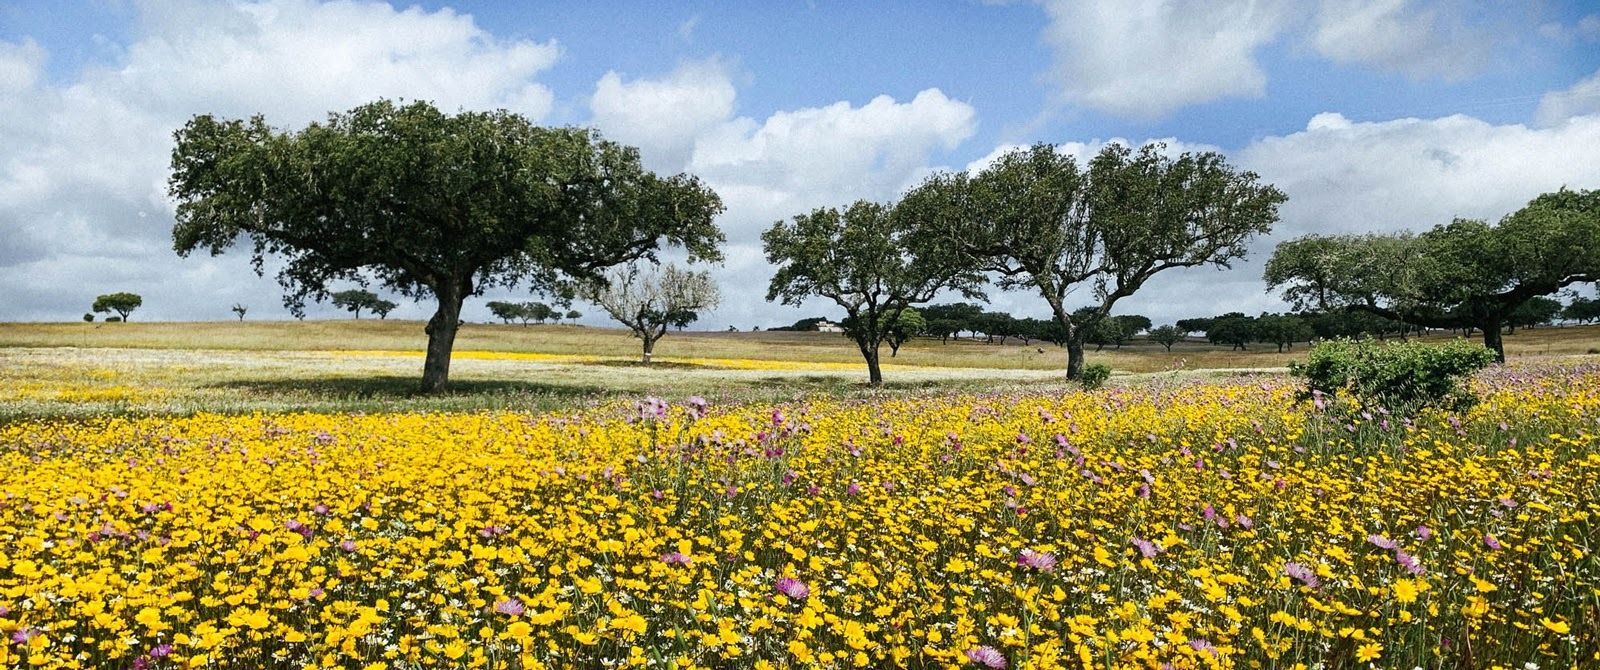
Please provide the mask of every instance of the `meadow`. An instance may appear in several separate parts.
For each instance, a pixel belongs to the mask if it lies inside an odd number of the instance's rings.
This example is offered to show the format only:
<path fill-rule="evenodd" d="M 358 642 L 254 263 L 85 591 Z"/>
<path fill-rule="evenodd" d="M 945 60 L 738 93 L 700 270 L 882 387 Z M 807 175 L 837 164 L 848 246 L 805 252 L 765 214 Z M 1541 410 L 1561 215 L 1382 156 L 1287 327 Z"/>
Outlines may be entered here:
<path fill-rule="evenodd" d="M 749 342 L 684 337 L 651 369 L 621 363 L 603 347 L 539 352 L 475 339 L 456 364 L 464 390 L 443 399 L 408 395 L 419 361 L 375 328 L 367 341 L 323 324 L 327 349 L 283 350 L 245 328 L 235 346 L 180 347 L 170 334 L 124 330 L 112 348 L 75 348 L 5 327 L 0 454 L 0 667 L 83 668 L 781 668 L 1593 668 L 1600 658 L 1600 363 L 1572 328 L 1510 337 L 1513 361 L 1472 381 L 1481 401 L 1469 410 L 1403 417 L 1333 401 L 1296 401 L 1294 380 L 1273 371 L 1196 372 L 1169 367 L 1122 375 L 1107 389 L 1086 392 L 1055 381 L 1056 370 L 952 365 L 955 358 L 1017 354 L 939 352 L 986 345 L 916 343 L 881 392 L 860 387 L 861 370 L 795 333 L 796 360 L 754 357 Z M 496 387 L 526 378 L 546 380 L 547 387 Z"/>

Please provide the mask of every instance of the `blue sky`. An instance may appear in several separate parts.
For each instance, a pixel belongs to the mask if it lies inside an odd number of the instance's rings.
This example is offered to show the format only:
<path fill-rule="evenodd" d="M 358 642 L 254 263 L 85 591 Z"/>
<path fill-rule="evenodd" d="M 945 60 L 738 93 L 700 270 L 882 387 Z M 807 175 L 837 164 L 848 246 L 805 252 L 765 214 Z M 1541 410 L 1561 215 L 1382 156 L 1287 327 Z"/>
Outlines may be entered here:
<path fill-rule="evenodd" d="M 0 303 L 0 319 L 73 319 L 97 288 L 142 290 L 153 318 L 226 318 L 225 306 L 244 300 L 265 317 L 278 309 L 274 282 L 242 273 L 240 258 L 178 260 L 167 248 L 172 211 L 161 190 L 171 130 L 193 113 L 263 114 L 288 127 L 380 95 L 432 99 L 447 107 L 507 106 L 549 124 L 591 125 L 640 147 L 653 168 L 701 173 L 729 202 L 730 260 L 718 273 L 728 296 L 712 320 L 773 326 L 826 308 L 821 302 L 794 310 L 761 301 L 767 271 L 753 238 L 776 218 L 857 198 L 890 199 L 930 170 L 974 166 L 1008 146 L 1043 141 L 1089 151 L 1102 141 L 1165 139 L 1176 149 L 1217 148 L 1290 193 L 1280 230 L 1235 272 L 1164 277 L 1129 306 L 1162 320 L 1237 308 L 1247 311 L 1280 307 L 1259 283 L 1259 260 L 1275 241 L 1297 233 L 1427 227 L 1456 216 L 1498 217 L 1545 189 L 1600 186 L 1600 6 L 1592 2 L 1475 3 L 1459 0 L 1045 0 L 1038 2 L 425 2 L 418 5 L 297 0 L 66 3 L 16 0 L 0 5 L 0 211 L 0 289 L 19 298 Z M 996 303 L 1022 313 L 1037 312 L 1037 300 L 1001 294 Z M 1213 289 L 1195 301 L 1196 280 Z"/>

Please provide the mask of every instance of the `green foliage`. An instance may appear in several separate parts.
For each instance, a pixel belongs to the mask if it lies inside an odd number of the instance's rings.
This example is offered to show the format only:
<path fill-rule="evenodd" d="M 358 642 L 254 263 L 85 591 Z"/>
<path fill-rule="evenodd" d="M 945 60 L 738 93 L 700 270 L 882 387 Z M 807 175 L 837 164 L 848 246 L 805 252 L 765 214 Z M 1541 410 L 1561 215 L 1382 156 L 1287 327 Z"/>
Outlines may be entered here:
<path fill-rule="evenodd" d="M 1092 390 L 1100 388 L 1109 378 L 1111 374 L 1111 369 L 1108 365 L 1102 364 L 1088 364 L 1084 368 L 1077 381 L 1086 390 Z"/>
<path fill-rule="evenodd" d="M 1494 353 L 1481 346 L 1462 340 L 1439 344 L 1395 342 L 1380 343 L 1368 340 L 1326 340 L 1312 347 L 1306 361 L 1290 363 L 1291 374 L 1305 380 L 1307 387 L 1301 398 L 1348 396 L 1367 406 L 1407 413 L 1429 406 L 1463 410 L 1475 400 L 1463 384 L 1466 377 L 1494 362 Z"/>
<path fill-rule="evenodd" d="M 915 336 L 925 331 L 928 325 L 927 321 L 917 309 L 908 307 L 900 312 L 897 318 L 891 323 L 887 333 L 886 340 L 891 346 L 891 357 L 896 356 L 901 345 Z"/>
<path fill-rule="evenodd" d="M 92 313 L 85 313 L 82 318 L 84 322 L 93 322 L 95 319 L 95 315 Z"/>
<path fill-rule="evenodd" d="M 369 309 L 380 317 L 380 320 L 386 319 L 388 313 L 397 308 L 398 304 L 392 301 L 379 298 L 368 305 Z"/>
<path fill-rule="evenodd" d="M 332 305 L 354 313 L 354 318 L 359 319 L 361 311 L 370 309 L 381 298 L 372 292 L 362 289 L 353 289 L 332 293 Z"/>
<path fill-rule="evenodd" d="M 1600 300 L 1579 296 L 1573 298 L 1569 304 L 1562 309 L 1562 318 L 1584 323 L 1600 319 Z"/>
<path fill-rule="evenodd" d="M 299 315 L 307 298 L 326 298 L 330 283 L 368 279 L 409 299 L 436 299 L 422 383 L 425 392 L 444 389 L 463 300 L 492 286 L 554 288 L 564 279 L 595 280 L 610 266 L 654 257 L 664 243 L 684 247 L 692 259 L 719 260 L 722 237 L 713 220 L 724 209 L 718 196 L 692 176 L 661 177 L 643 168 L 636 149 L 604 140 L 594 131 L 578 128 L 544 128 L 511 111 L 444 113 L 428 103 L 379 100 L 292 132 L 274 129 L 260 116 L 241 120 L 196 116 L 177 132 L 168 191 L 177 204 L 174 246 L 181 256 L 202 249 L 218 255 L 242 239 L 250 240 L 255 268 L 262 272 L 267 255 L 284 259 L 278 278 L 291 312 Z"/>
<path fill-rule="evenodd" d="M 1164 346 L 1167 351 L 1171 351 L 1172 346 L 1184 339 L 1187 333 L 1178 327 L 1173 325 L 1164 325 L 1150 330 L 1149 335 L 1150 340 Z"/>
<path fill-rule="evenodd" d="M 1561 315 L 1564 306 L 1556 299 L 1544 296 L 1535 296 L 1516 308 L 1507 316 L 1506 325 L 1513 327 L 1535 327 L 1552 323 Z"/>
<path fill-rule="evenodd" d="M 235 313 L 240 321 L 243 321 L 248 311 L 248 307 L 240 303 L 236 303 L 229 309 Z"/>
<path fill-rule="evenodd" d="M 797 306 L 811 297 L 827 297 L 843 308 L 851 325 L 847 332 L 856 343 L 868 365 L 870 383 L 875 386 L 883 383 L 877 353 L 902 311 L 911 306 L 928 302 L 941 292 L 949 289 L 971 297 L 980 297 L 981 272 L 963 265 L 955 247 L 942 237 L 917 235 L 908 224 L 927 213 L 918 210 L 926 203 L 914 202 L 890 206 L 860 200 L 842 211 L 834 208 L 821 208 L 775 224 L 762 235 L 767 261 L 777 267 L 766 298 Z"/>
<path fill-rule="evenodd" d="M 1520 307 L 1537 296 L 1552 294 L 1572 284 L 1600 280 L 1600 191 L 1562 190 L 1537 196 L 1525 207 L 1502 218 L 1498 224 L 1461 219 L 1418 234 L 1307 236 L 1279 244 L 1263 275 L 1270 288 L 1282 287 L 1284 297 L 1301 309 L 1328 311 L 1336 309 L 1360 310 L 1418 326 L 1480 329 L 1499 360 L 1505 360 L 1500 330 Z"/>
<path fill-rule="evenodd" d="M 1292 349 L 1294 344 L 1308 342 L 1316 335 L 1310 323 L 1299 315 L 1285 314 L 1263 313 L 1255 319 L 1255 336 L 1257 341 L 1277 345 L 1279 353 L 1286 348 Z"/>
<path fill-rule="evenodd" d="M 115 316 L 108 316 L 105 320 L 105 322 L 110 323 L 118 323 L 124 321 L 123 317 Z"/>
<path fill-rule="evenodd" d="M 115 312 L 118 314 L 117 321 L 127 321 L 131 312 L 142 306 L 142 297 L 136 294 L 125 292 L 99 295 L 91 306 L 92 312 L 99 313 Z M 112 321 L 108 317 L 106 321 Z"/>
<path fill-rule="evenodd" d="M 1235 350 L 1242 350 L 1247 349 L 1247 344 L 1258 339 L 1258 326 L 1256 318 L 1238 312 L 1234 312 L 1218 316 L 1211 320 L 1210 326 L 1206 331 L 1206 338 L 1213 344 L 1228 344 Z"/>

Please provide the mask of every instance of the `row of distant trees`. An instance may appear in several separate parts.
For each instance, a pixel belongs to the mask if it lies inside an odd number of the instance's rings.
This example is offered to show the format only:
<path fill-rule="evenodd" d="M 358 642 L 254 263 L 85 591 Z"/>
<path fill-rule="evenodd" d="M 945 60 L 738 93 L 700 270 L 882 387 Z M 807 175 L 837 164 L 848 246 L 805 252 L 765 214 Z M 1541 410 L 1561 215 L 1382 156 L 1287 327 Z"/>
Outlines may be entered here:
<path fill-rule="evenodd" d="M 582 317 L 582 313 L 576 310 L 563 310 L 541 302 L 524 302 L 490 301 L 486 305 L 494 316 L 508 324 L 513 320 L 525 325 L 532 321 L 542 324 L 552 321 L 559 323 L 562 319 L 574 321 Z"/>

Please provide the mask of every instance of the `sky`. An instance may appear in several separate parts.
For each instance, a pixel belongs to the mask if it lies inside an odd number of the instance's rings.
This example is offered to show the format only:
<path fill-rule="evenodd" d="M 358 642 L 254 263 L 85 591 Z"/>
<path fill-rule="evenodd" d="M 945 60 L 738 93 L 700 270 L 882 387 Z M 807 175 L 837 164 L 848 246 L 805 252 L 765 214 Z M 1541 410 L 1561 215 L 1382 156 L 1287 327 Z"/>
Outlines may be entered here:
<path fill-rule="evenodd" d="M 173 131 L 197 113 L 240 118 L 258 113 L 289 130 L 380 97 L 429 100 L 447 110 L 506 108 L 544 125 L 583 125 L 639 148 L 648 168 L 664 173 L 693 172 L 723 197 L 727 260 L 713 270 L 724 299 L 696 328 L 769 327 L 841 312 L 824 299 L 786 307 L 764 301 L 772 271 L 760 250 L 759 234 L 779 219 L 860 199 L 889 202 L 932 172 L 979 168 L 1008 149 L 1044 141 L 1086 155 L 1108 142 L 1165 142 L 1172 151 L 1218 151 L 1288 194 L 1278 225 L 1231 268 L 1164 272 L 1116 309 L 1166 322 L 1185 317 L 1285 309 L 1259 278 L 1274 244 L 1302 234 L 1426 229 L 1458 217 L 1496 219 L 1557 188 L 1600 188 L 1600 2 L 1588 0 L 1487 3 L 1464 0 L 1172 0 L 636 2 L 482 2 L 258 1 L 0 0 L 0 321 L 76 320 L 100 293 L 129 290 L 145 297 L 135 320 L 231 320 L 231 305 L 246 304 L 251 319 L 288 319 L 275 278 L 253 273 L 245 246 L 223 255 L 180 258 L 172 251 L 173 204 L 165 193 Z M 989 291 L 994 308 L 1035 317 L 1047 311 L 1037 295 Z M 468 302 L 465 319 L 490 320 L 485 301 L 537 299 L 503 289 Z M 426 319 L 433 307 L 404 301 L 392 317 Z M 597 307 L 578 305 L 586 324 L 607 323 Z M 330 305 L 313 306 L 309 318 L 347 317 Z"/>

